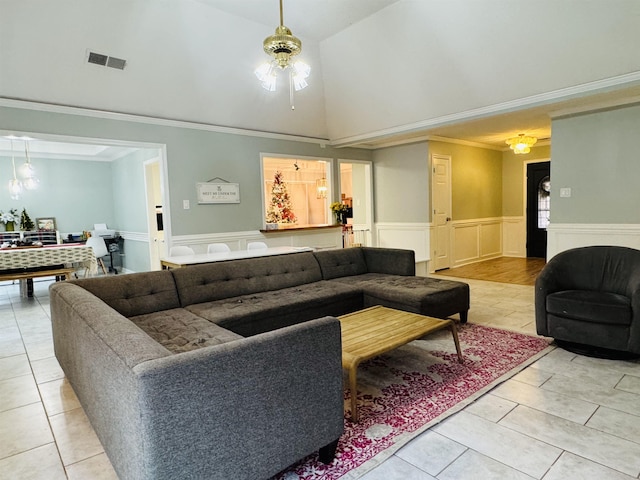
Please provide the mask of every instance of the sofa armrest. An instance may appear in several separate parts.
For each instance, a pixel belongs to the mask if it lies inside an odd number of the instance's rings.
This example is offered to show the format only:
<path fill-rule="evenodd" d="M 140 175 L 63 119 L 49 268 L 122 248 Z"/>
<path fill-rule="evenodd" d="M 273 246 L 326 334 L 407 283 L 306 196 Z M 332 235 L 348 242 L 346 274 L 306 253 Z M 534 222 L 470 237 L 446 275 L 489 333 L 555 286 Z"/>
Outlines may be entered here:
<path fill-rule="evenodd" d="M 369 273 L 381 273 L 394 275 L 415 276 L 415 253 L 413 250 L 369 247 L 362 247 Z"/>
<path fill-rule="evenodd" d="M 190 465 L 190 478 L 267 478 L 294 462 L 337 439 L 343 431 L 343 403 L 340 324 L 335 317 L 326 317 L 221 345 L 145 362 L 134 369 L 139 381 L 142 430 L 147 455 L 141 468 L 149 473 L 149 478 L 185 478 L 184 465 Z"/>

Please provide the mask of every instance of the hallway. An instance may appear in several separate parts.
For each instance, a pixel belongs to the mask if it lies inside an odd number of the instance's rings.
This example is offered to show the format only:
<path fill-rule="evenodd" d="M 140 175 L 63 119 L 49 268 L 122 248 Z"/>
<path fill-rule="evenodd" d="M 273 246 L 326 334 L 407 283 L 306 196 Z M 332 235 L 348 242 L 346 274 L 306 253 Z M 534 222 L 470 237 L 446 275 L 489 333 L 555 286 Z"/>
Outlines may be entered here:
<path fill-rule="evenodd" d="M 438 271 L 434 275 L 439 276 L 453 277 L 498 282 L 503 283 L 534 286 L 536 278 L 545 264 L 545 260 L 541 258 L 523 258 L 501 257 L 458 267 Z"/>

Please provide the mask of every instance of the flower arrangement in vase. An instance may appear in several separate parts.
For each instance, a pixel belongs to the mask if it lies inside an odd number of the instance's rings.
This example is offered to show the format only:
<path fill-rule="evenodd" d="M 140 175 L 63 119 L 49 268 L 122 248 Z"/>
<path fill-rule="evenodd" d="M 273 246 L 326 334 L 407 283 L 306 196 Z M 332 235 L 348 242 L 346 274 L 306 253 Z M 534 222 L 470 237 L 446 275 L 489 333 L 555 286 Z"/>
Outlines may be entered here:
<path fill-rule="evenodd" d="M 347 221 L 346 215 L 348 211 L 348 206 L 340 202 L 333 202 L 330 206 L 331 211 L 336 215 L 337 223 L 345 225 Z"/>
<path fill-rule="evenodd" d="M 20 220 L 20 216 L 17 212 L 17 209 L 13 208 L 8 211 L 7 213 L 0 211 L 0 222 L 5 225 L 6 231 L 15 231 L 15 222 Z"/>

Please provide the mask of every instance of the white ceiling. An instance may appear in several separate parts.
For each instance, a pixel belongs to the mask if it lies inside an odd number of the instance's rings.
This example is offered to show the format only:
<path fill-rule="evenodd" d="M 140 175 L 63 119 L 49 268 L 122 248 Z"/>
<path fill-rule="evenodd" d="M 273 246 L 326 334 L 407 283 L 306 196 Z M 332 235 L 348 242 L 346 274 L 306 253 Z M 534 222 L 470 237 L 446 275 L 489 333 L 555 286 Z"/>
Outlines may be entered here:
<path fill-rule="evenodd" d="M 400 0 L 283 0 L 283 13 L 284 25 L 288 27 L 295 36 L 319 42 L 335 34 L 394 3 Z M 271 35 L 279 24 L 279 0 L 197 0 L 203 3 L 223 11 L 266 26 L 267 35 Z"/>
<path fill-rule="evenodd" d="M 476 119 L 463 122 L 439 122 L 437 127 L 420 126 L 406 128 L 377 136 L 370 135 L 361 141 L 355 140 L 349 145 L 373 148 L 435 136 L 460 141 L 464 141 L 499 149 L 505 149 L 504 139 L 523 133 L 536 136 L 543 141 L 551 137 L 551 117 L 624 104 L 640 102 L 640 85 L 621 88 L 611 88 L 593 95 L 586 95 L 493 115 L 479 115 Z M 331 42 L 333 37 L 341 35 L 345 30 L 366 25 L 370 27 L 368 21 L 373 14 L 385 21 L 395 12 L 409 6 L 419 11 L 425 5 L 435 4 L 440 11 L 444 11 L 448 2 L 441 3 L 424 0 L 414 0 L 410 2 L 398 0 L 284 0 L 284 22 L 294 34 L 302 39 L 306 50 L 313 53 L 319 42 Z M 196 4 L 208 7 L 256 24 L 255 32 L 260 32 L 257 36 L 272 34 L 279 21 L 279 0 L 195 0 Z M 148 45 L 142 44 L 138 52 L 127 42 L 116 49 L 110 45 L 119 43 L 110 38 L 104 44 L 104 52 L 112 54 L 122 52 L 124 57 L 131 55 L 131 66 L 121 74 L 94 69 L 98 67 L 82 65 L 76 73 L 75 83 L 82 85 L 83 79 L 93 90 L 120 85 L 112 82 L 129 82 L 131 76 L 142 71 L 141 60 L 134 53 L 148 52 Z M 80 159 L 112 160 L 127 154 L 128 150 L 115 146 L 106 146 L 67 144 L 47 139 L 36 139 L 29 143 L 32 156 Z M 10 142 L 0 137 L 0 155 L 11 155 Z M 136 93 L 135 88 L 123 88 L 128 84 L 122 83 L 123 87 L 118 91 L 119 95 L 110 97 L 105 94 L 104 100 L 120 98 L 120 92 Z M 24 155 L 24 143 L 16 140 L 15 151 L 16 158 Z M 202 112 L 228 111 L 225 105 L 207 109 L 204 99 Z M 253 104 L 256 109 L 261 108 L 263 93 L 257 91 Z M 51 23 L 43 17 L 34 28 L 45 29 Z M 249 42 L 257 58 L 261 57 L 260 47 L 255 48 L 256 38 Z M 82 102 L 81 87 L 72 93 L 74 101 Z M 169 101 L 170 97 L 164 96 L 162 107 L 168 110 L 174 107 Z M 544 57 L 544 52 L 538 52 L 535 57 L 529 57 L 529 62 L 535 62 Z M 173 118 L 170 113 L 158 111 L 147 114 Z M 28 24 L 16 29 L 16 33 L 26 29 L 25 35 L 30 33 Z M 29 90 L 26 94 L 18 93 L 12 95 L 16 98 L 29 98 Z M 79 104 L 90 108 L 105 109 L 103 105 Z M 101 39 L 89 29 L 87 38 Z M 118 18 L 118 9 L 104 11 Z M 39 64 L 37 57 L 28 57 L 33 65 Z M 127 41 L 132 41 L 138 37 L 120 35 Z M 206 72 L 200 71 L 195 75 L 201 75 L 205 84 Z M 107 5 L 96 0 L 95 4 L 107 9 Z M 194 54 L 192 58 L 210 58 L 207 56 Z M 52 64 L 49 69 L 52 77 L 56 66 Z M 245 79 L 248 75 L 243 71 L 238 78 Z M 66 70 L 79 68 L 73 63 Z M 157 22 L 166 21 L 165 17 L 159 16 Z M 189 46 L 208 44 L 200 41 Z M 27 54 L 34 55 L 39 52 L 28 50 Z M 97 47 L 103 47 L 102 43 L 94 40 Z M 54 15 L 58 10 L 52 10 L 47 16 Z M 15 84 L 22 86 L 26 83 L 21 80 Z M 48 2 L 42 1 L 42 7 L 48 6 Z M 21 74 L 20 79 L 28 78 L 28 75 Z M 267 112 L 277 107 L 269 105 Z M 64 96 L 57 101 L 64 104 Z M 383 37 L 385 32 L 380 30 L 379 36 Z M 207 86 L 207 92 L 216 90 Z M 236 66 L 243 62 L 230 62 Z M 18 50 L 15 55 L 26 53 Z M 227 20 L 230 24 L 237 25 L 233 21 Z M 184 98 L 176 97 L 180 103 Z M 184 13 L 177 9 L 175 14 Z M 299 101 L 305 101 L 302 94 Z M 13 70 L 7 69 L 5 75 Z M 575 70 L 581 65 L 576 63 Z M 522 1 L 523 8 L 527 3 Z M 300 110 L 305 109 L 302 103 Z M 389 11 L 381 13 L 385 8 Z M 37 101 L 39 96 L 33 95 Z M 93 46 L 88 44 L 80 47 Z M 135 97 L 128 99 L 133 102 Z M 52 44 L 57 40 L 52 38 Z"/>

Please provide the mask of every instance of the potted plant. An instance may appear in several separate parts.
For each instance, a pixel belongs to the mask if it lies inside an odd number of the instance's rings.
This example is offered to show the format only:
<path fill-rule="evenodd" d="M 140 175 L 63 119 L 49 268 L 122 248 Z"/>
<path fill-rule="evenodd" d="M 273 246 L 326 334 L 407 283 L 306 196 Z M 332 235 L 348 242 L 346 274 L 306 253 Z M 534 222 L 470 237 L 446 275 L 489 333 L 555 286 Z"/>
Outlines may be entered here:
<path fill-rule="evenodd" d="M 7 213 L 0 211 L 0 222 L 4 224 L 6 231 L 15 231 L 15 222 L 20 220 L 20 217 L 17 212 L 17 209 L 13 208 L 8 211 Z"/>

